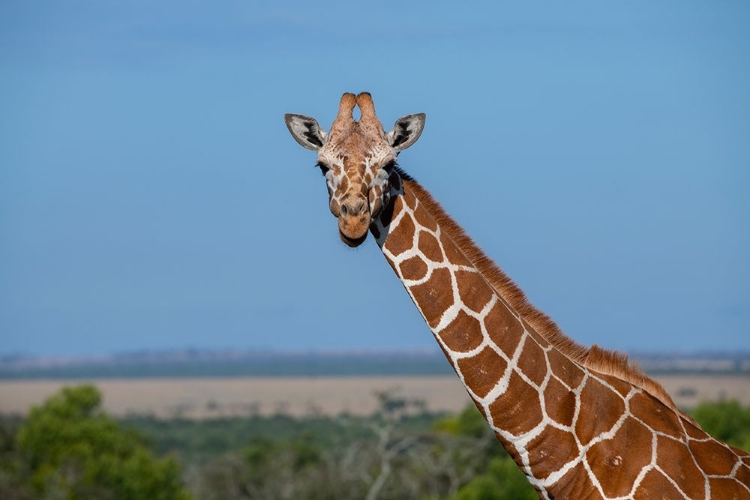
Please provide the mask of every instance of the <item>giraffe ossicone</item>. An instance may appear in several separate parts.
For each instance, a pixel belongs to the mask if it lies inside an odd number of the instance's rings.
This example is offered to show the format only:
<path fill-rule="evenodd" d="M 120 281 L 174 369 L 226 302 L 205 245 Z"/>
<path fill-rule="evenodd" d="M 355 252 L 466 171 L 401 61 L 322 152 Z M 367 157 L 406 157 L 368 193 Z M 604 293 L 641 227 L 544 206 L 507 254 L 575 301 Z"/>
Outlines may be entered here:
<path fill-rule="evenodd" d="M 337 115 L 328 133 L 313 118 L 287 113 L 284 120 L 297 143 L 316 152 L 328 189 L 330 210 L 337 219 L 340 238 L 350 247 L 362 244 L 370 231 L 468 392 L 499 440 L 543 499 L 673 499 L 750 499 L 750 454 L 713 439 L 675 405 L 662 387 L 631 365 L 625 356 L 596 347 L 586 348 L 572 341 L 545 315 L 530 304 L 521 290 L 483 253 L 425 189 L 396 165 L 397 154 L 415 143 L 424 128 L 425 114 L 402 116 L 387 133 L 377 117 L 370 94 L 343 94 Z M 353 120 L 354 106 L 361 108 L 360 121 Z"/>

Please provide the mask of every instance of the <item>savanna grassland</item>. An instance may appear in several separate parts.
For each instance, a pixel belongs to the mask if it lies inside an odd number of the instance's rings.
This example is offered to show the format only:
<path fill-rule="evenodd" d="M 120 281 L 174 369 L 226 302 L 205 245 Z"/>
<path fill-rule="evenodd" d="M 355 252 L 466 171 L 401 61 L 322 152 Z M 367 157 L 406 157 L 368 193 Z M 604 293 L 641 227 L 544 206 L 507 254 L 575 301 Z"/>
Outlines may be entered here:
<path fill-rule="evenodd" d="M 131 415 L 151 415 L 161 418 L 181 418 L 200 419 L 239 416 L 284 414 L 297 417 L 320 414 L 331 416 L 342 414 L 369 416 L 377 410 L 378 403 L 373 393 L 395 390 L 405 399 L 422 401 L 426 409 L 433 412 L 458 412 L 471 402 L 456 376 L 452 376 L 264 377 L 138 378 L 89 380 L 103 393 L 103 408 L 109 414 L 119 417 Z M 731 399 L 750 406 L 750 375 L 681 375 L 661 375 L 656 378 L 672 396 L 680 407 L 691 409 L 701 402 Z M 0 414 L 25 414 L 32 405 L 38 404 L 64 386 L 80 384 L 82 380 L 0 380 Z"/>
<path fill-rule="evenodd" d="M 72 500 L 93 498 L 119 500 L 157 499 L 254 500 L 289 499 L 444 500 L 513 500 L 538 498 L 521 472 L 499 445 L 473 404 L 457 412 L 431 411 L 423 399 L 406 397 L 403 390 L 391 389 L 368 394 L 374 411 L 365 417 L 351 411 L 329 416 L 312 407 L 298 417 L 278 410 L 272 415 L 233 416 L 226 414 L 226 401 L 195 399 L 205 417 L 112 416 L 106 409 L 106 401 L 119 395 L 133 403 L 148 381 L 107 382 L 105 398 L 95 385 L 66 385 L 33 407 L 25 416 L 0 416 L 0 498 L 19 500 L 66 498 Z M 733 400 L 701 404 L 691 414 L 709 432 L 728 443 L 747 449 L 750 445 L 750 407 Z M 222 385 L 242 381 L 221 380 L 213 387 L 210 380 L 173 380 L 151 388 L 167 391 L 182 384 L 212 390 L 203 396 L 220 394 Z M 346 397 L 344 388 L 360 393 L 374 388 L 363 380 L 348 385 L 330 380 L 321 380 L 325 387 L 342 391 L 340 397 Z M 306 383 L 291 378 L 279 387 L 289 385 L 289 390 L 305 391 Z M 162 393 L 165 404 L 185 396 L 176 391 Z M 419 386 L 400 381 L 418 394 Z M 691 395 L 700 388 L 682 388 Z M 252 385 L 238 386 L 252 393 Z M 31 387 L 18 383 L 16 390 Z"/>

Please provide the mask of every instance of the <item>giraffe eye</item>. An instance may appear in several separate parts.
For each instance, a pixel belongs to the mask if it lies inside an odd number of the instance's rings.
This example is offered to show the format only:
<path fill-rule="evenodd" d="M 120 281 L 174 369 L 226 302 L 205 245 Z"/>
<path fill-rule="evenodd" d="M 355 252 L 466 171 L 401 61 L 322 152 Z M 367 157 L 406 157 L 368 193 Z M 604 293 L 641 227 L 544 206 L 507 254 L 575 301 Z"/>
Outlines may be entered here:
<path fill-rule="evenodd" d="M 320 162 L 319 161 L 316 165 L 316 167 L 320 168 L 322 174 L 325 176 L 330 169 L 330 167 Z"/>

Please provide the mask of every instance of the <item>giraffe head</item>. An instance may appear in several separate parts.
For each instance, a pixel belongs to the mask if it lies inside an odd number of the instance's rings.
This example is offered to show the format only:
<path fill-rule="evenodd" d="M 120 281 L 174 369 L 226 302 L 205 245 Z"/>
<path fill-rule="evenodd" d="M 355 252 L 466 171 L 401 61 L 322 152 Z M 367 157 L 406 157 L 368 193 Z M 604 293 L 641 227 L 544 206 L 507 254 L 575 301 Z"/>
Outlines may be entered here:
<path fill-rule="evenodd" d="M 373 102 L 369 93 L 354 94 L 346 93 L 341 98 L 338 114 L 329 131 L 325 132 L 314 118 L 293 114 L 285 114 L 286 124 L 291 134 L 300 145 L 318 153 L 317 165 L 325 177 L 329 195 L 329 205 L 332 213 L 338 220 L 339 235 L 342 241 L 353 248 L 359 245 L 366 239 L 369 226 L 373 220 L 390 202 L 390 178 L 396 166 L 396 158 L 401 151 L 409 147 L 419 138 L 425 123 L 425 114 L 408 115 L 397 120 L 392 130 L 386 133 L 376 115 Z M 360 121 L 353 120 L 354 106 L 359 106 L 361 113 Z"/>

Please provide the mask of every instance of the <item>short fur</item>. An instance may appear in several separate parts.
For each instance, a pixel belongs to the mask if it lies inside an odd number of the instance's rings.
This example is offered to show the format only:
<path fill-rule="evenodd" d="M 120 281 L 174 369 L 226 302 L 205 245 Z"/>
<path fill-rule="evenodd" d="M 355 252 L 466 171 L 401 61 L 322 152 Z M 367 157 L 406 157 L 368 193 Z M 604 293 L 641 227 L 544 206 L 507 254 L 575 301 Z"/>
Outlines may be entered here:
<path fill-rule="evenodd" d="M 648 377 L 623 353 L 603 349 L 595 345 L 587 347 L 577 343 L 565 335 L 549 317 L 531 304 L 521 289 L 484 253 L 429 193 L 410 176 L 399 168 L 398 172 L 405 184 L 417 197 L 462 252 L 476 267 L 494 290 L 542 336 L 568 358 L 592 370 L 617 377 L 643 390 L 659 400 L 685 419 L 693 423 L 692 418 L 677 408 L 674 402 L 661 385 Z"/>

